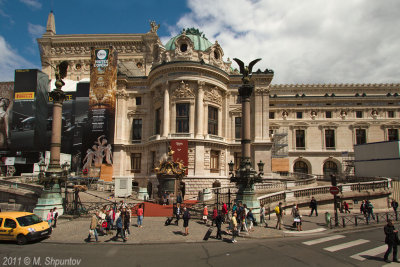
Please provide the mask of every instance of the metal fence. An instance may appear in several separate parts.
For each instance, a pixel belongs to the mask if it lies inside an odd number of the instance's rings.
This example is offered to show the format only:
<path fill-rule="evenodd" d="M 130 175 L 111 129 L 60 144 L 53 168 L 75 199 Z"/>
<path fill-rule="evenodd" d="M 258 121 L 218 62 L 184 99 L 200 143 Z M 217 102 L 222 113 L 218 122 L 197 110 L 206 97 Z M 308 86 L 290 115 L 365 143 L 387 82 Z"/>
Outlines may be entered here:
<path fill-rule="evenodd" d="M 386 223 L 389 219 L 393 221 L 397 221 L 400 219 L 399 216 L 398 212 L 384 212 L 380 213 L 374 213 L 374 217 L 362 214 L 347 215 L 343 216 L 338 216 L 338 220 L 337 224 L 336 224 L 334 216 L 331 217 L 329 222 L 329 226 L 331 229 L 337 227 L 357 226 L 364 225 L 377 224 Z"/>

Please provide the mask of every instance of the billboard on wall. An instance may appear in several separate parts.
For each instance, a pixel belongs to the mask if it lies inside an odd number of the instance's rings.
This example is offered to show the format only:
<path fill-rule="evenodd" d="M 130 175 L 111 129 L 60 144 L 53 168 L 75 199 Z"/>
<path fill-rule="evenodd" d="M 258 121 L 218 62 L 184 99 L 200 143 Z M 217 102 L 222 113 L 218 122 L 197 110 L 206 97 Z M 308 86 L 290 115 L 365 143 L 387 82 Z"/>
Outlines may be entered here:
<path fill-rule="evenodd" d="M 0 150 L 7 150 L 9 147 L 11 141 L 10 136 L 11 116 L 11 112 L 13 104 L 14 82 L 0 82 Z"/>
<path fill-rule="evenodd" d="M 176 162 L 182 161 L 185 167 L 188 167 L 188 140 L 171 140 L 170 143 L 171 149 L 175 152 L 173 155 L 173 160 Z M 188 169 L 186 169 L 186 176 L 188 173 Z"/>
<path fill-rule="evenodd" d="M 48 126 L 48 106 L 47 108 L 48 97 L 49 79 L 47 75 L 36 69 L 23 69 L 15 71 L 14 98 L 12 110 L 11 137 L 11 143 L 10 147 L 12 150 L 23 151 L 38 151 L 46 149 L 47 141 L 45 137 Z"/>
<path fill-rule="evenodd" d="M 117 79 L 117 51 L 112 47 L 96 47 L 91 50 L 90 84 L 89 97 L 89 101 L 88 120 L 89 130 L 84 133 L 82 149 L 85 153 L 81 158 L 90 158 L 93 154 L 95 167 L 100 167 L 104 159 L 105 161 L 105 155 L 100 153 L 101 148 L 102 149 L 113 140 L 114 126 L 114 119 L 116 99 Z M 83 162 L 84 166 L 88 166 L 87 162 Z"/>

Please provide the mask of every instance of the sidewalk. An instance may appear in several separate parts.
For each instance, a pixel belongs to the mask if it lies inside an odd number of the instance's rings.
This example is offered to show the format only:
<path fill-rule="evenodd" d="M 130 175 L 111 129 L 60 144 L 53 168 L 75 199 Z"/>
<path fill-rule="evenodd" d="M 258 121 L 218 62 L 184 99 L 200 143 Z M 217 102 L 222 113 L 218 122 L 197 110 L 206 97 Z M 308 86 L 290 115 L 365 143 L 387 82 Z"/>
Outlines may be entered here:
<path fill-rule="evenodd" d="M 143 228 L 136 227 L 136 216 L 131 219 L 130 235 L 127 242 L 122 242 L 122 239 L 115 241 L 110 240 L 112 236 L 99 236 L 100 243 L 117 244 L 140 244 L 163 243 L 204 242 L 203 238 L 210 225 L 205 225 L 198 219 L 191 219 L 189 223 L 189 235 L 185 236 L 181 235 L 184 231 L 183 224 L 183 220 L 179 220 L 179 226 L 172 224 L 168 226 L 163 226 L 166 218 L 160 217 L 145 217 L 143 221 Z M 272 214 L 270 220 L 266 217 L 268 227 L 257 226 L 252 228 L 255 230 L 248 235 L 242 232 L 237 239 L 239 241 L 250 238 L 252 239 L 269 238 L 308 234 L 325 231 L 331 231 L 326 227 L 324 213 L 318 216 L 303 216 L 302 226 L 303 230 L 302 232 L 295 231 L 292 227 L 293 219 L 291 215 L 284 215 L 283 221 L 282 230 L 275 229 L 276 223 L 276 216 Z M 87 238 L 89 232 L 90 218 L 79 218 L 72 221 L 60 219 L 50 238 L 42 241 L 52 243 L 85 243 L 84 239 Z M 216 231 L 216 226 L 208 242 L 229 242 L 232 236 L 223 233 L 227 230 L 228 224 L 222 226 L 223 236 L 223 241 L 215 239 Z"/>

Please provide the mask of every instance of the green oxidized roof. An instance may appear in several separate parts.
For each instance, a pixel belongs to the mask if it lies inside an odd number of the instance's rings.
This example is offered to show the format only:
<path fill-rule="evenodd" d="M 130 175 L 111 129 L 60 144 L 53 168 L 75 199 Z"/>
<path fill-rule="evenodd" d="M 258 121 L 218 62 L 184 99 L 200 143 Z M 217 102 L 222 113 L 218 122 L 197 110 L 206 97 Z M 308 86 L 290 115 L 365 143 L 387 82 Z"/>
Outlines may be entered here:
<path fill-rule="evenodd" d="M 197 29 L 193 28 L 189 28 L 183 31 L 185 31 L 186 32 L 186 36 L 194 43 L 194 49 L 197 50 L 204 51 L 206 50 L 213 45 L 205 36 L 204 34 Z M 181 37 L 183 35 L 182 33 L 170 39 L 165 46 L 166 51 L 167 50 L 175 50 L 175 40 Z"/>

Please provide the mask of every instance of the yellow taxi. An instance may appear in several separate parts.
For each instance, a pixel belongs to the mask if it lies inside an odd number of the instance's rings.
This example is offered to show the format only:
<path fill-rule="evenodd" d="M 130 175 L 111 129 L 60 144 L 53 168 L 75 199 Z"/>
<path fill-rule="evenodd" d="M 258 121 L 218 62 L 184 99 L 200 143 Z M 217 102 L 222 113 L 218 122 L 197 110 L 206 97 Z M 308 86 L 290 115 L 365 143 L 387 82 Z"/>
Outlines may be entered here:
<path fill-rule="evenodd" d="M 26 244 L 28 241 L 45 238 L 50 235 L 52 230 L 49 226 L 47 222 L 42 221 L 38 216 L 32 213 L 26 212 L 0 212 L 0 240 L 15 240 L 20 245 Z"/>

